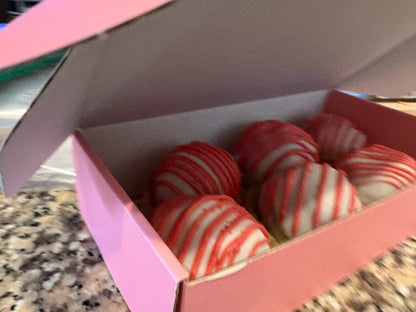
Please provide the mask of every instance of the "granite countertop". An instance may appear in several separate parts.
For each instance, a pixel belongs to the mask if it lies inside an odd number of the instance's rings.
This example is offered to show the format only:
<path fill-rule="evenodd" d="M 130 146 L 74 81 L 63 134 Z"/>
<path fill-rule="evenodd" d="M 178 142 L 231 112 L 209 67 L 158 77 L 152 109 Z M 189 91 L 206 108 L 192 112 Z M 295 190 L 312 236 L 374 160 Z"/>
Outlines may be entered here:
<path fill-rule="evenodd" d="M 66 190 L 20 192 L 16 197 L 8 198 L 0 197 L 0 312 L 46 312 L 115 311 L 120 312 L 129 311 L 105 266 L 100 254 L 78 211 L 75 192 Z M 416 311 L 416 237 L 410 237 L 381 258 L 365 267 L 345 281 L 332 287 L 330 290 L 301 307 L 298 311 L 302 312 L 311 311 L 396 311 Z"/>

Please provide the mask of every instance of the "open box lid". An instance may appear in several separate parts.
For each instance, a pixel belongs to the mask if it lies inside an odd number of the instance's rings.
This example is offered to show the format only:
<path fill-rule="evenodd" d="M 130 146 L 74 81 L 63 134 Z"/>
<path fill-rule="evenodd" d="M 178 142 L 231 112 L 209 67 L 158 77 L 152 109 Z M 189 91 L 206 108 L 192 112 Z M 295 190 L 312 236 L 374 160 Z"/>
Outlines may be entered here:
<path fill-rule="evenodd" d="M 6 142 L 0 154 L 0 168 L 5 194 L 15 193 L 39 166 L 74 129 L 186 111 L 320 89 L 339 88 L 381 95 L 403 95 L 416 88 L 416 18 L 416 2 L 412 0 L 399 2 L 379 1 L 287 1 L 267 0 L 259 2 L 244 0 L 184 0 L 171 2 L 164 0 L 127 0 L 118 2 L 69 0 L 46 0 L 15 20 L 0 33 L 0 68 L 7 68 L 71 45 L 66 57 Z"/>

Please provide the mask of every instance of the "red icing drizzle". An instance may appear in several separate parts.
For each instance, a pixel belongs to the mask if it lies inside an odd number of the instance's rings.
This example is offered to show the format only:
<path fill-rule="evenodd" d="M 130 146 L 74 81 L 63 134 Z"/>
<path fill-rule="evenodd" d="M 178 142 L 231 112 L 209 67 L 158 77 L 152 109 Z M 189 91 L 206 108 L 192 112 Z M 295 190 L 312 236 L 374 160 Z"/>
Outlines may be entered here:
<path fill-rule="evenodd" d="M 262 241 L 258 241 L 255 245 L 254 244 L 249 254 L 249 257 L 251 257 L 255 256 L 260 248 L 265 245 L 269 246 L 269 241 L 267 240 L 260 240 Z"/>
<path fill-rule="evenodd" d="M 340 209 L 341 209 L 342 199 L 344 191 L 343 185 L 344 179 L 343 175 L 338 173 L 337 176 L 337 182 L 335 195 L 335 199 L 332 217 L 333 220 L 339 217 Z"/>
<path fill-rule="evenodd" d="M 199 179 L 201 175 L 205 175 L 196 166 L 192 167 L 189 167 L 193 165 L 191 159 L 187 158 L 180 162 L 174 159 L 170 159 L 166 164 L 167 167 L 165 168 L 164 173 L 170 173 L 179 177 L 184 181 L 194 190 L 196 194 L 200 194 L 205 189 L 210 189 L 209 185 L 205 184 L 203 180 Z M 157 183 L 168 186 L 174 185 L 174 188 L 180 192 L 179 194 L 183 194 L 185 193 L 172 183 L 166 180 L 158 179 L 160 180 L 155 182 Z M 191 165 L 187 167 L 185 164 Z M 212 179 L 211 177 L 206 179 Z"/>
<path fill-rule="evenodd" d="M 350 191 L 350 197 L 351 199 L 349 208 L 348 210 L 350 214 L 356 210 L 361 207 L 361 202 L 359 202 L 358 196 L 356 188 L 352 185 L 351 184 Z"/>
<path fill-rule="evenodd" d="M 205 270 L 207 274 L 214 272 L 226 265 L 232 264 L 242 245 L 253 235 L 258 235 L 250 247 L 250 255 L 261 246 L 270 245 L 268 240 L 269 235 L 263 226 L 258 223 L 244 208 L 236 204 L 230 197 L 224 195 L 210 196 L 182 196 L 172 199 L 166 200 L 156 208 L 151 219 L 153 225 L 159 234 L 165 231 L 167 226 L 173 223 L 165 240 L 168 246 L 174 250 L 180 262 L 183 264 L 187 254 L 191 251 L 191 247 L 196 234 L 202 223 L 217 209 L 221 209 L 221 211 L 205 228 L 198 245 L 190 270 L 190 279 L 196 278 L 204 257 L 209 257 L 207 266 Z M 231 232 L 231 230 L 244 220 L 252 221 L 242 229 L 241 233 L 224 248 L 224 252 L 220 255 L 219 252 L 223 245 L 224 241 Z M 206 202 L 214 202 L 209 207 L 205 208 L 191 224 L 187 225 L 190 220 L 190 216 L 203 206 Z M 215 242 L 211 251 L 207 254 L 207 248 L 210 240 L 215 239 Z M 187 234 L 183 232 L 186 226 L 188 229 Z M 180 213 L 178 215 L 178 209 L 182 209 Z M 235 213 L 235 218 L 230 217 Z M 181 240 L 180 237 L 186 237 Z"/>
<path fill-rule="evenodd" d="M 172 248 L 176 245 L 178 240 L 184 229 L 191 215 L 204 204 L 209 201 L 202 197 L 198 197 L 198 200 L 193 201 L 182 213 L 177 219 L 169 235 L 166 240 L 166 244 L 171 248 Z M 209 208 L 204 212 L 211 211 L 217 207 L 215 204 Z M 187 235 L 190 233 L 191 229 L 190 228 Z M 202 217 L 199 215 L 198 219 Z"/>
<path fill-rule="evenodd" d="M 290 168 L 283 172 L 270 178 L 263 186 L 260 195 L 259 203 L 260 205 L 259 210 L 262 218 L 268 226 L 273 227 L 276 223 L 282 225 L 286 219 L 289 212 L 293 213 L 293 218 L 290 227 L 290 233 L 286 233 L 292 237 L 299 235 L 302 213 L 305 208 L 312 209 L 311 214 L 311 221 L 312 229 L 317 227 L 322 224 L 321 217 L 323 209 L 330 210 L 332 220 L 340 217 L 344 196 L 345 198 L 348 212 L 353 212 L 360 203 L 357 196 L 357 192 L 354 186 L 349 183 L 345 175 L 342 171 L 338 171 L 325 163 L 321 165 L 309 162 L 305 166 L 300 165 Z M 316 196 L 314 206 L 305 206 L 306 195 L 308 191 L 315 192 Z M 330 203 L 324 201 L 325 192 L 335 192 L 334 201 Z M 309 184 L 312 172 L 319 174 L 319 184 Z M 330 175 L 334 176 L 336 184 L 328 184 Z M 277 215 L 270 215 L 269 210 L 272 210 Z M 278 194 L 281 188 L 282 192 Z"/>
<path fill-rule="evenodd" d="M 192 178 L 198 182 L 202 187 L 201 192 L 204 192 L 204 190 L 209 190 L 214 193 L 219 191 L 219 190 L 215 181 L 211 174 L 210 174 L 198 163 L 192 159 L 186 156 L 176 153 L 174 158 L 172 157 L 171 167 L 177 167 L 183 169 L 181 170 L 192 176 Z M 188 168 L 181 167 L 181 163 L 185 164 Z M 182 176 L 179 174 L 181 178 Z"/>
<path fill-rule="evenodd" d="M 320 158 L 325 161 L 332 162 L 336 160 L 339 156 L 345 152 L 347 152 L 365 145 L 366 141 L 366 137 L 364 133 L 358 129 L 358 127 L 343 117 L 331 114 L 320 114 L 309 121 L 305 127 L 305 131 L 309 133 L 315 139 L 318 144 Z M 353 138 L 347 146 L 345 146 L 347 137 L 352 131 L 355 133 Z M 361 144 L 358 144 L 360 137 L 364 138 Z"/>
<path fill-rule="evenodd" d="M 260 198 L 259 210 L 263 220 L 267 220 L 271 224 L 276 224 L 277 222 L 274 211 L 274 207 L 276 199 L 277 193 L 281 179 L 273 175 L 263 187 L 261 191 Z"/>
<path fill-rule="evenodd" d="M 220 148 L 201 142 L 194 141 L 187 145 L 180 146 L 176 148 L 163 160 L 156 173 L 153 187 L 155 193 L 158 185 L 164 185 L 178 195 L 184 194 L 185 191 L 180 188 L 180 186 L 159 177 L 165 173 L 169 173 L 173 174 L 194 190 L 196 194 L 217 194 L 224 193 L 238 199 L 240 191 L 241 175 L 236 162 L 230 154 Z M 211 171 L 209 171 L 196 161 L 183 154 L 188 154 L 204 163 Z"/>
<path fill-rule="evenodd" d="M 317 228 L 320 224 L 321 212 L 323 204 L 322 201 L 323 201 L 323 197 L 327 182 L 329 170 L 328 171 L 329 167 L 327 166 L 322 166 L 321 171 L 321 175 L 320 182 L 318 188 L 318 190 L 316 208 L 313 215 L 313 228 Z"/>
<path fill-rule="evenodd" d="M 352 182 L 357 185 L 370 184 L 376 182 L 381 182 L 390 184 L 398 189 L 408 183 L 413 183 L 416 179 L 416 161 L 408 155 L 399 151 L 391 149 L 381 145 L 374 144 L 370 146 L 357 150 L 343 157 L 338 163 L 338 167 L 344 170 Z M 360 161 L 360 159 L 368 159 L 380 162 L 371 163 Z M 359 183 L 354 180 L 360 178 L 367 178 Z M 399 167 L 403 164 L 409 168 Z M 406 181 L 401 181 L 400 177 L 405 180 Z M 389 180 L 390 177 L 393 181 Z"/>
<path fill-rule="evenodd" d="M 266 168 L 267 173 L 263 179 L 271 175 L 275 169 L 279 167 L 284 160 L 295 155 L 300 157 L 307 161 L 318 161 L 317 147 L 311 136 L 298 127 L 291 124 L 282 122 L 277 120 L 269 120 L 265 121 L 257 122 L 247 128 L 233 148 L 233 152 L 236 156 L 239 164 L 243 171 L 250 174 L 255 172 L 263 161 L 273 152 L 283 147 L 288 144 L 292 143 L 298 145 L 288 152 L 272 161 L 273 169 Z"/>
<path fill-rule="evenodd" d="M 250 235 L 258 229 L 256 224 L 253 223 L 248 226 L 244 229 L 240 235 L 239 235 L 231 242 L 225 247 L 225 251 L 220 259 L 218 264 L 222 267 L 225 265 L 228 266 L 234 263 L 236 255 L 240 252 L 241 248 L 241 247 L 247 239 L 249 239 Z"/>
<path fill-rule="evenodd" d="M 236 212 L 234 210 L 231 206 L 214 219 L 205 231 L 203 235 L 192 266 L 190 274 L 190 278 L 195 278 L 198 272 L 201 262 L 206 250 L 210 238 L 213 237 L 214 232 L 220 227 L 223 226 L 224 221 L 231 215 Z"/>
<path fill-rule="evenodd" d="M 298 156 L 302 158 L 303 158 L 305 163 L 309 161 L 315 161 L 317 162 L 318 160 L 314 152 L 302 149 L 292 149 L 282 154 L 281 156 L 274 160 L 267 170 L 263 178 L 267 178 L 279 170 L 276 169 L 288 158 L 292 156 Z M 302 164 L 299 161 L 298 164 Z"/>
<path fill-rule="evenodd" d="M 281 121 L 277 120 L 264 120 L 266 121 L 261 121 L 252 123 L 250 126 L 246 128 L 241 136 L 234 146 L 233 149 L 233 154 L 239 154 L 246 146 L 246 141 L 250 141 L 252 136 L 257 136 L 257 133 L 268 133 L 273 131 L 273 129 L 278 129 L 282 127 L 285 123 Z"/>
<path fill-rule="evenodd" d="M 153 212 L 151 218 L 151 222 L 156 231 L 160 233 L 159 229 L 164 229 L 178 209 L 183 209 L 187 206 L 184 205 L 193 198 L 190 196 L 182 196 L 180 197 L 174 198 L 167 201 L 163 202 L 156 207 Z"/>
<path fill-rule="evenodd" d="M 284 193 L 281 201 L 281 205 L 279 210 L 278 219 L 279 223 L 282 223 L 286 216 L 287 212 L 289 208 L 289 200 L 290 196 L 292 193 L 295 185 L 296 175 L 296 167 L 295 167 L 288 169 L 285 181 L 284 189 Z"/>
<path fill-rule="evenodd" d="M 241 176 L 239 169 L 234 159 L 230 154 L 223 150 L 200 142 L 194 142 L 194 146 L 198 146 L 212 161 L 215 165 L 215 167 L 211 167 L 211 170 L 220 177 L 223 172 L 224 174 L 224 179 L 220 179 L 221 186 L 225 193 L 234 198 L 238 198 L 240 190 Z"/>
<path fill-rule="evenodd" d="M 292 226 L 291 233 L 293 237 L 296 236 L 299 230 L 299 225 L 302 214 L 303 207 L 308 180 L 309 176 L 311 173 L 312 168 L 311 167 L 312 163 L 307 163 L 304 168 L 301 174 L 301 183 L 296 206 L 294 214 L 293 222 Z"/>
<path fill-rule="evenodd" d="M 245 219 L 245 215 L 243 214 L 244 215 L 240 215 L 236 218 L 228 225 L 223 229 L 221 233 L 218 237 L 213 247 L 208 263 L 206 270 L 206 274 L 209 274 L 216 271 L 221 268 L 222 263 L 220 259 L 222 259 L 222 256 L 220 255 L 220 251 L 223 246 L 223 243 L 226 238 L 229 234 L 231 234 L 233 228 L 237 226 L 241 221 Z"/>

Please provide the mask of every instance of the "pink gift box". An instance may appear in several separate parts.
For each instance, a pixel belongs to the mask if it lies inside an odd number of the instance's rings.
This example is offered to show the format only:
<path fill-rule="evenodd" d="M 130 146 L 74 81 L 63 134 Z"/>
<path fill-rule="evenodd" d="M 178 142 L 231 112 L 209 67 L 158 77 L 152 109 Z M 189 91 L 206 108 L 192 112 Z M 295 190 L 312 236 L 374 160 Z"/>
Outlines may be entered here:
<path fill-rule="evenodd" d="M 65 138 L 72 134 L 74 146 L 74 161 L 77 173 L 77 191 L 81 213 L 96 242 L 111 273 L 130 309 L 135 311 L 290 311 L 352 273 L 416 231 L 416 186 L 411 187 L 352 216 L 332 223 L 274 248 L 269 253 L 237 264 L 217 273 L 192 281 L 188 281 L 188 274 L 133 202 L 148 185 L 155 168 L 166 152 L 176 145 L 199 139 L 228 149 L 244 127 L 254 121 L 273 118 L 299 123 L 323 111 L 345 116 L 365 131 L 370 141 L 395 148 L 416 157 L 416 144 L 411 135 L 416 126 L 416 118 L 331 89 L 338 88 L 383 95 L 397 95 L 406 93 L 415 87 L 416 57 L 415 19 L 416 3 L 404 0 L 399 7 L 388 3 L 367 4 L 337 3 L 329 0 L 305 3 L 278 1 L 254 4 L 250 1 L 216 1 L 186 0 L 174 2 L 158 1 L 124 1 L 113 4 L 100 1 L 46 0 L 21 16 L 0 32 L 0 68 L 4 69 L 66 47 L 68 51 L 46 85 L 8 139 L 0 154 L 0 167 L 5 194 L 14 194 Z"/>

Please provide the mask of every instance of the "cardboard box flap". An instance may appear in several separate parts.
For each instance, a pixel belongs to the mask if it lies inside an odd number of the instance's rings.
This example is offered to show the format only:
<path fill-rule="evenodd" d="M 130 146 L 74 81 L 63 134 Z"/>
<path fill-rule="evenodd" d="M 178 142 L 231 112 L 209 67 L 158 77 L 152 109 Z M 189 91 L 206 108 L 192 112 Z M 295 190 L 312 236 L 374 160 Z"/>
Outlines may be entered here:
<path fill-rule="evenodd" d="M 86 127 L 247 101 L 306 91 L 333 88 L 353 77 L 360 77 L 360 71 L 389 55 L 415 35 L 416 21 L 412 13 L 416 11 L 416 1 L 401 1 L 399 6 L 394 3 L 373 1 L 340 3 L 330 0 L 316 1 L 265 1 L 259 2 L 229 0 L 181 0 L 74 46 L 68 58 L 11 135 L 0 156 L 0 167 L 6 193 L 14 193 L 65 137 L 77 127 Z M 0 34 L 0 40 L 13 43 L 5 46 L 6 61 L 1 61 L 0 66 L 6 66 L 80 40 L 137 16 L 158 5 L 155 1 L 124 1 L 117 6 L 135 7 L 133 11 L 115 8 L 110 3 L 93 1 L 89 3 L 65 0 L 48 0 L 28 15 L 24 15 L 6 28 L 6 35 Z M 31 42 L 31 54 L 19 54 L 14 58 L 10 49 L 25 48 L 15 43 L 21 39 L 30 39 L 23 33 L 32 27 L 55 38 L 50 41 Z M 61 25 L 55 29 L 54 19 L 45 16 L 52 12 L 67 22 L 79 13 L 74 9 L 86 10 L 90 13 L 81 13 L 83 18 L 92 20 L 83 26 L 68 30 Z M 36 151 L 36 157 L 24 155 L 23 150 Z M 93 6 L 102 12 L 95 21 Z M 36 22 L 41 22 L 42 28 L 35 28 Z M 40 39 L 37 31 L 34 38 Z M 407 60 L 416 63 L 416 58 Z M 114 9 L 114 17 L 109 14 Z"/>
<path fill-rule="evenodd" d="M 380 95 L 387 97 L 394 97 L 407 95 L 412 91 L 416 91 L 416 35 L 406 41 L 399 47 L 379 59 L 377 62 L 370 64 L 358 73 L 354 75 L 340 85 L 340 88 L 346 90 L 352 90 L 369 94 Z"/>
<path fill-rule="evenodd" d="M 9 67 L 41 56 L 74 44 L 103 32 L 113 27 L 117 26 L 154 9 L 170 1 L 171 0 L 125 0 L 121 2 L 92 0 L 87 1 L 79 0 L 50 0 L 42 2 L 15 19 L 0 32 L 0 69 Z"/>
<path fill-rule="evenodd" d="M 349 3 L 342 4 L 331 1 L 309 2 L 264 1 L 260 4 L 249 1 L 222 1 L 184 0 L 175 3 L 109 33 L 101 58 L 88 95 L 87 105 L 83 106 L 82 126 L 91 126 L 215 106 L 242 102 L 289 94 L 337 87 L 351 77 L 359 76 L 360 71 L 389 54 L 416 34 L 416 21 L 408 12 L 416 10 L 416 2 L 405 2 L 399 7 L 386 3 Z M 415 65 L 416 61 L 407 60 Z"/>

